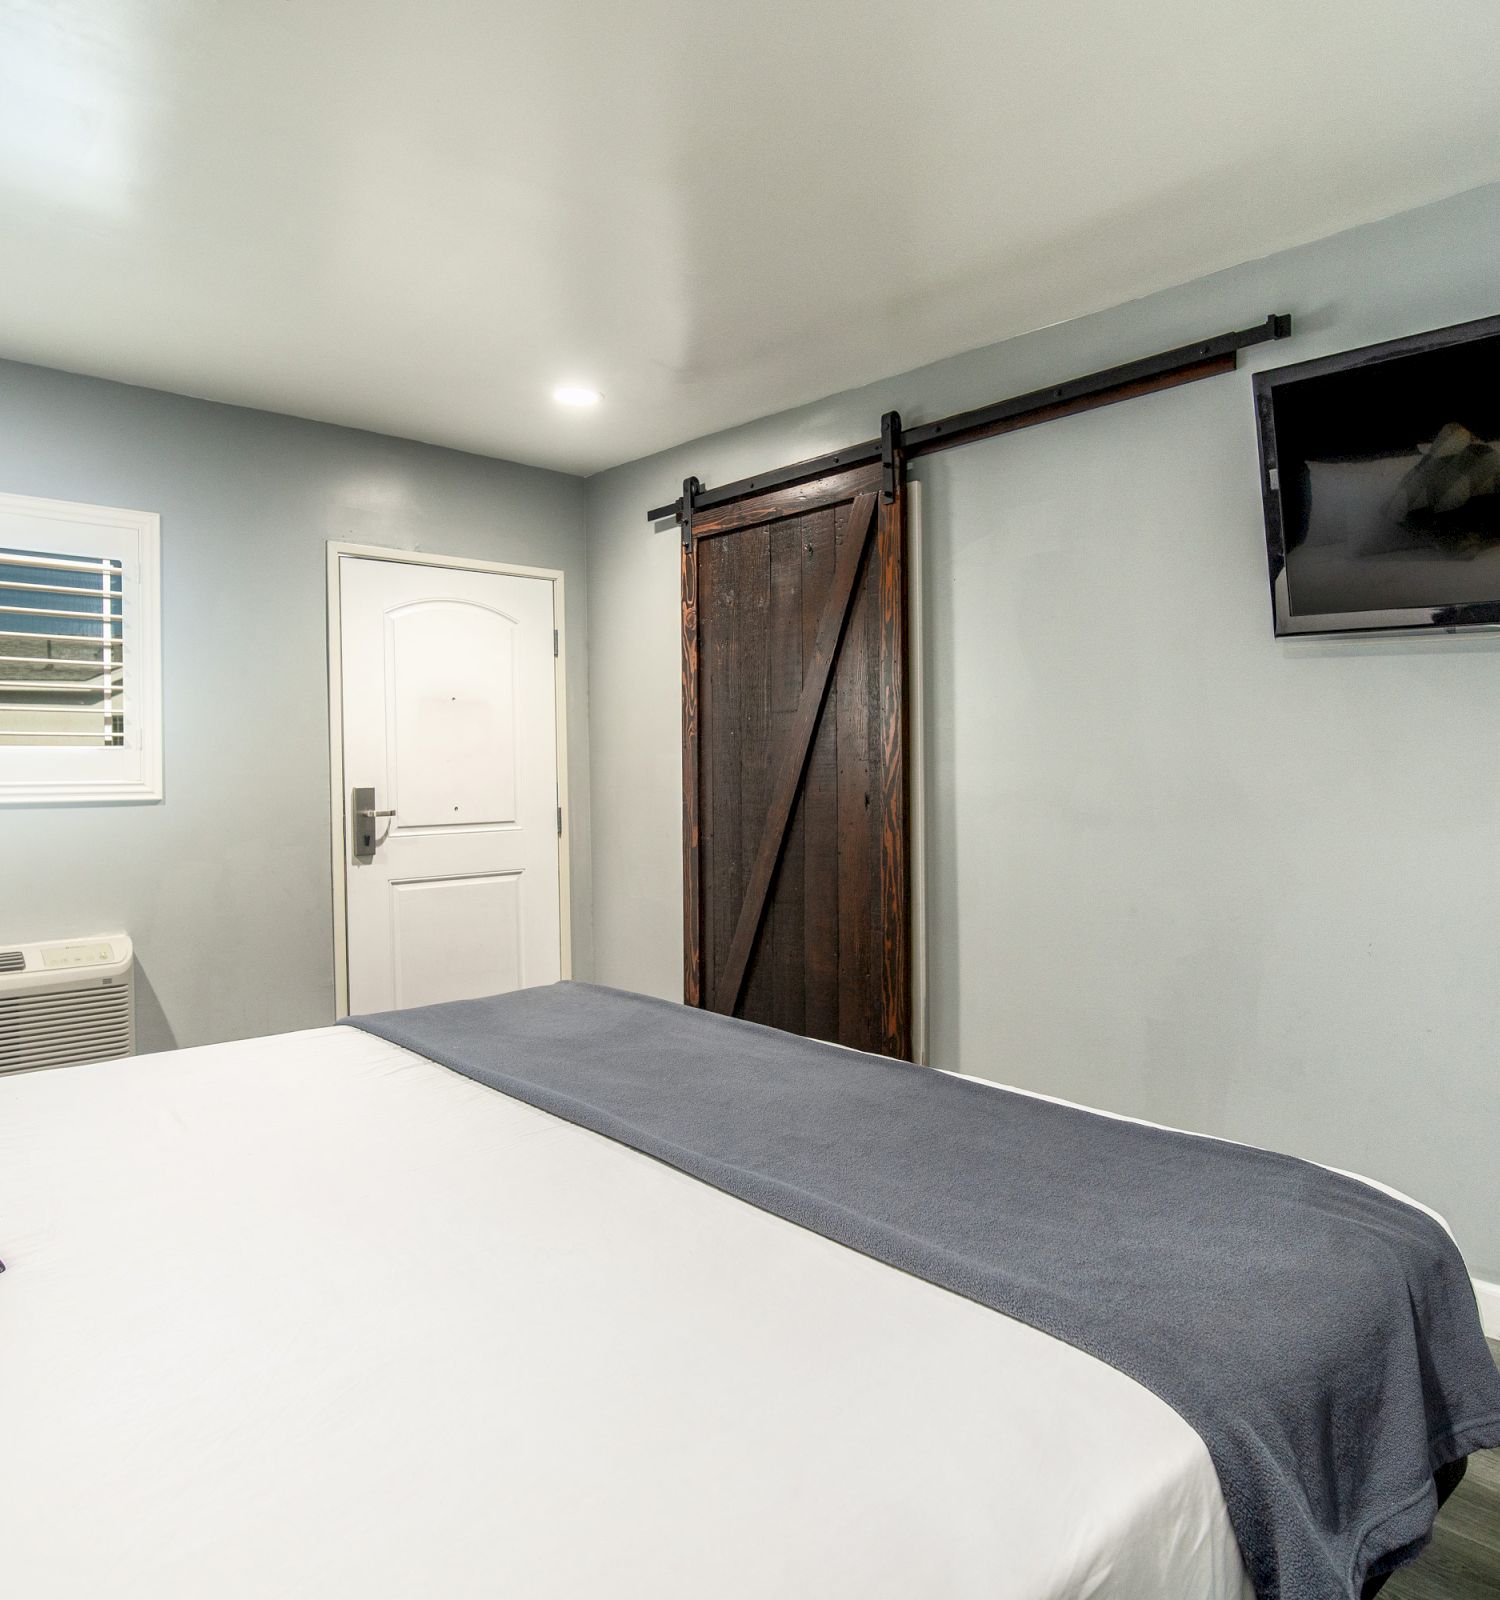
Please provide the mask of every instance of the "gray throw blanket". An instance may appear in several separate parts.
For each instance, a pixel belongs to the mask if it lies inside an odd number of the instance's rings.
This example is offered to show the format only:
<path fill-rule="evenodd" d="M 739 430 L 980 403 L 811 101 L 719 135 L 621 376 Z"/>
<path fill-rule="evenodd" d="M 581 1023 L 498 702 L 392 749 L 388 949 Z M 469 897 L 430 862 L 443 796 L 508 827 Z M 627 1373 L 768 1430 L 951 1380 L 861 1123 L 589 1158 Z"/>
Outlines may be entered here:
<path fill-rule="evenodd" d="M 1470 1282 L 1455 1244 L 1430 1216 L 1365 1184 L 1291 1157 L 1132 1124 L 652 999 L 573 982 L 543 989 L 348 1020 L 499 1091 L 639 1150 L 758 1207 L 1029 1324 L 1098 1357 L 1151 1389 L 1199 1432 L 1213 1460 L 1245 1564 L 1260 1600 L 1354 1600 L 1369 1579 L 1415 1555 L 1428 1538 L 1437 1504 L 1433 1473 L 1479 1448 L 1500 1445 L 1500 1381 L 1482 1335 Z"/>

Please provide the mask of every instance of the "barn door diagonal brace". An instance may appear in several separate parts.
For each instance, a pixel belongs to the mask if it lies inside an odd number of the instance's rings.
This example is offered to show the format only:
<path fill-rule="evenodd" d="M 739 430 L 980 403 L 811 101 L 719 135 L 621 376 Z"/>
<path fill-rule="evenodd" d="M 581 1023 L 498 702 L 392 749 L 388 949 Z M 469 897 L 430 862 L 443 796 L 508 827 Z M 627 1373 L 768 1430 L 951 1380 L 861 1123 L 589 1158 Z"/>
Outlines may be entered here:
<path fill-rule="evenodd" d="M 767 816 L 747 880 L 744 897 L 723 969 L 714 986 L 712 1009 L 732 1015 L 740 1000 L 754 944 L 764 916 L 767 899 L 831 680 L 833 668 L 854 598 L 858 577 L 875 523 L 875 495 L 867 492 L 859 495 L 852 503 L 831 587 L 818 627 L 795 713 L 779 755 Z"/>

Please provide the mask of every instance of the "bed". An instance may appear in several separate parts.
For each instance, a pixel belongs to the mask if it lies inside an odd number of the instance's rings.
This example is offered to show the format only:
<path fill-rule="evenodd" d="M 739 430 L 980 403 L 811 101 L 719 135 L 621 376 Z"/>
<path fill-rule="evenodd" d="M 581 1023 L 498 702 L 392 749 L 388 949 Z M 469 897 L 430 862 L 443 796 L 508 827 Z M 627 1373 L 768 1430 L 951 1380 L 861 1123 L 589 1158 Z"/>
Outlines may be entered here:
<path fill-rule="evenodd" d="M 8 1593 L 21 1600 L 308 1596 L 845 1596 L 1244 1600 L 1251 1592 L 1205 1444 L 1171 1407 L 1113 1367 L 1047 1334 L 781 1219 L 614 1140 L 520 1102 L 371 1033 L 340 1027 L 0 1080 L 0 1541 Z"/>

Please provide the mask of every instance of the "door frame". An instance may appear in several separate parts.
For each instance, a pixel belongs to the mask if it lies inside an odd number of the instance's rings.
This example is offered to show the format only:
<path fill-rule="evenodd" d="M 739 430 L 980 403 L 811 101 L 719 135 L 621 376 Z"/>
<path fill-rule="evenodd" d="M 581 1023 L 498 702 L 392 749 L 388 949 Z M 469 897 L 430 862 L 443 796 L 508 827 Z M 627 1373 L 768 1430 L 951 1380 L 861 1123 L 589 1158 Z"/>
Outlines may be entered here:
<path fill-rule="evenodd" d="M 344 556 L 410 565 L 544 580 L 552 583 L 554 625 L 558 636 L 554 672 L 558 797 L 565 825 L 559 836 L 559 907 L 560 971 L 564 980 L 572 976 L 570 837 L 572 816 L 569 791 L 566 704 L 566 669 L 567 653 L 563 570 L 463 557 L 452 557 L 397 547 L 329 540 L 326 546 L 327 574 L 327 642 L 330 779 L 330 805 L 336 1019 L 348 1016 L 348 974 L 345 830 L 348 808 L 343 755 L 340 561 Z"/>

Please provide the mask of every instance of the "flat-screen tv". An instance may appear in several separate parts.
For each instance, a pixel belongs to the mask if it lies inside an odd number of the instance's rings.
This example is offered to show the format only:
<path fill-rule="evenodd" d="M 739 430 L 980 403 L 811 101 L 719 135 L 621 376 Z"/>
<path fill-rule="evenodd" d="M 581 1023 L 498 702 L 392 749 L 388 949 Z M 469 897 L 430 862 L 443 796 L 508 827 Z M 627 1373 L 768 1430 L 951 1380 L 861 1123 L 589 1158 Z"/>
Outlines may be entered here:
<path fill-rule="evenodd" d="M 1254 379 L 1273 611 L 1277 636 L 1500 626 L 1500 316 L 1257 374 Z"/>

